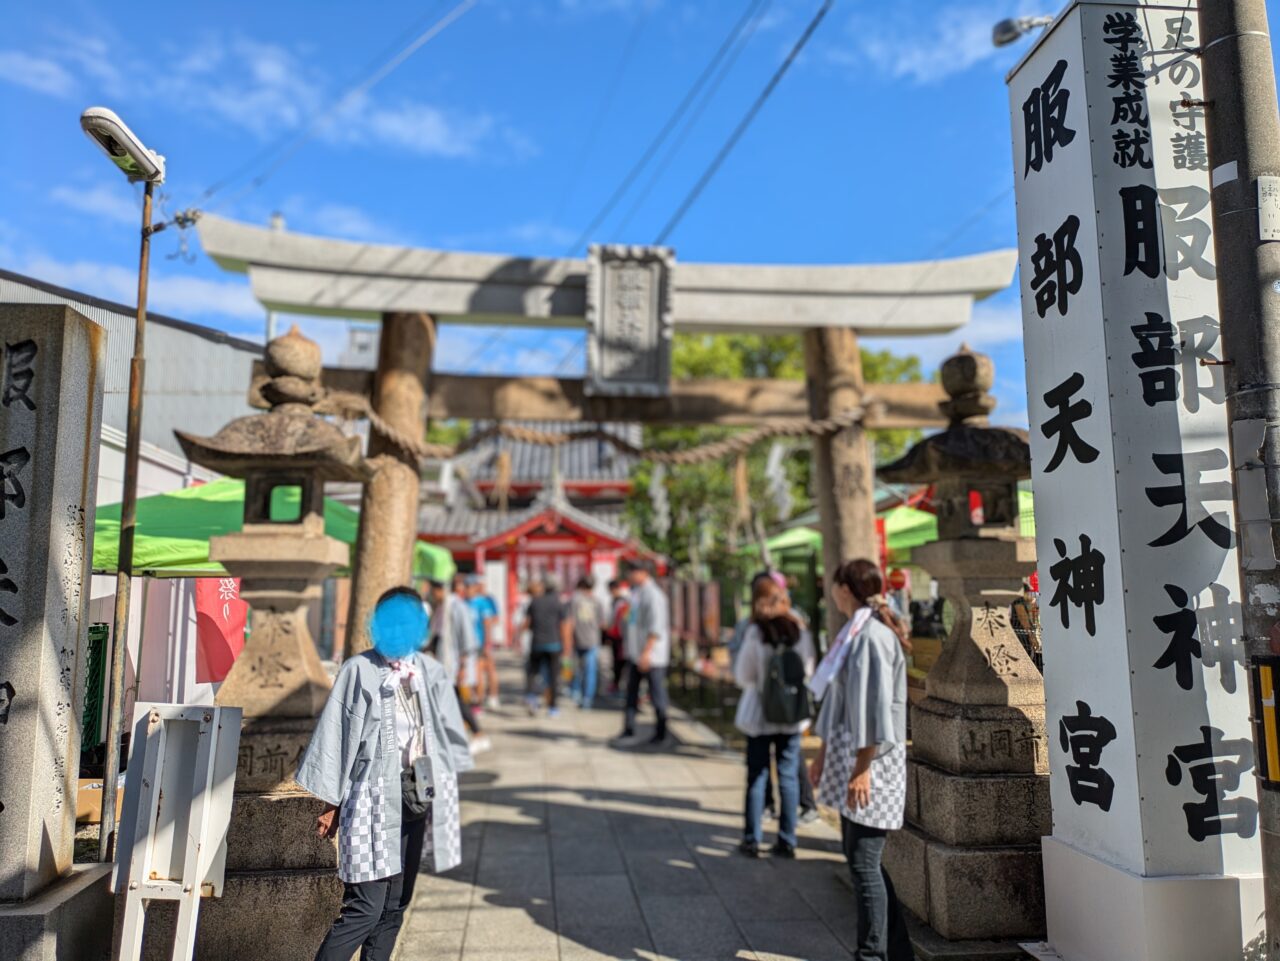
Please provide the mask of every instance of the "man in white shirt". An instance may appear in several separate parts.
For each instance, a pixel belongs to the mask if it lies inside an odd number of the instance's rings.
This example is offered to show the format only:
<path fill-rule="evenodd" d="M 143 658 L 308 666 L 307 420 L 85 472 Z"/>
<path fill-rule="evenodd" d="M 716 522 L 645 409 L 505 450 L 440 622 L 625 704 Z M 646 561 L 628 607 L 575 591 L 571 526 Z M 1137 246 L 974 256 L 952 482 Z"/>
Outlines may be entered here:
<path fill-rule="evenodd" d="M 630 665 L 628 676 L 623 738 L 633 738 L 635 734 L 635 721 L 638 710 L 641 680 L 646 680 L 651 701 L 657 717 L 654 735 L 648 742 L 653 745 L 663 745 L 667 736 L 668 699 L 666 685 L 666 675 L 670 660 L 670 619 L 668 598 L 654 580 L 651 562 L 639 561 L 628 574 L 632 586 L 631 607 L 626 637 L 627 654 Z"/>

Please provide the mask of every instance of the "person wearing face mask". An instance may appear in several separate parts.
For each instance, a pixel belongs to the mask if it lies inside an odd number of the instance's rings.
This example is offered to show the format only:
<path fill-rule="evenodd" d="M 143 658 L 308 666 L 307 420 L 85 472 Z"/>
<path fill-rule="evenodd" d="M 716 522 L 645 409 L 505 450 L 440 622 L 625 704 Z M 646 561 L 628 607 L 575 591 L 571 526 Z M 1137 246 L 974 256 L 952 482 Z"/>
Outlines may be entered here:
<path fill-rule="evenodd" d="M 338 836 L 338 875 L 345 885 L 341 912 L 318 950 L 315 961 L 347 961 L 359 950 L 363 961 L 389 961 L 421 865 L 438 874 L 461 862 L 461 832 L 457 776 L 474 766 L 450 675 L 439 662 L 420 653 L 428 634 L 429 612 L 413 589 L 400 586 L 385 593 L 377 602 L 368 627 L 374 648 L 344 661 L 295 776 L 299 786 L 326 803 L 316 822 L 320 837 Z"/>

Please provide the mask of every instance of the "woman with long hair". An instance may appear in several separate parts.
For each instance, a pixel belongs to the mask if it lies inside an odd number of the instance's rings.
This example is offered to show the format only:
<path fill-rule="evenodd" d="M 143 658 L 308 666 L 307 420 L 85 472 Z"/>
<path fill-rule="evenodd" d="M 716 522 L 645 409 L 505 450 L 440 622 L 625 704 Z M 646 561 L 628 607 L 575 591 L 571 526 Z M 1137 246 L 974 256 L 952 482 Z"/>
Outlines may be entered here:
<path fill-rule="evenodd" d="M 758 857 L 762 841 L 762 820 L 768 787 L 771 753 L 776 762 L 780 795 L 778 837 L 770 852 L 778 857 L 794 858 L 797 841 L 796 831 L 801 755 L 801 735 L 810 723 L 809 699 L 804 683 L 813 670 L 814 653 L 811 636 L 789 609 L 785 592 L 773 578 L 758 578 L 753 585 L 752 611 L 734 667 L 735 682 L 742 690 L 734 725 L 747 736 L 747 779 L 744 834 L 740 849 L 748 857 Z"/>
<path fill-rule="evenodd" d="M 911 961 L 913 953 L 902 911 L 891 880 L 881 864 L 887 833 L 902 827 L 906 789 L 906 666 L 902 643 L 905 629 L 882 596 L 883 578 L 876 565 L 866 559 L 844 563 L 832 577 L 832 599 L 848 620 L 809 685 L 822 702 L 815 728 L 824 743 L 810 771 L 820 802 L 840 811 L 843 845 L 858 901 L 858 961 Z"/>

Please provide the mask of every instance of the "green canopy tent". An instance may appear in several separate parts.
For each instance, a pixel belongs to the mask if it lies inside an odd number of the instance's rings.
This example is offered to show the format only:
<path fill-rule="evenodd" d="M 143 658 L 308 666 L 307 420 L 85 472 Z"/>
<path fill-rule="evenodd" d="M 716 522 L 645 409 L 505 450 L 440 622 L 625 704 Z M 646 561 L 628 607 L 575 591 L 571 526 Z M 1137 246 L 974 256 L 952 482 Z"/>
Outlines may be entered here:
<path fill-rule="evenodd" d="M 910 563 L 910 550 L 938 540 L 937 515 L 905 505 L 884 512 L 885 532 L 890 562 L 901 564 Z M 1032 492 L 1021 489 L 1018 493 L 1019 502 L 1020 534 L 1026 537 L 1035 538 L 1034 503 Z"/>
<path fill-rule="evenodd" d="M 241 530 L 243 519 L 244 482 L 236 478 L 224 478 L 211 483 L 138 499 L 133 568 L 136 574 L 157 577 L 192 577 L 224 575 L 223 566 L 209 560 L 209 538 Z M 96 573 L 116 573 L 121 505 L 115 504 L 98 508 L 95 519 L 93 568 Z M 414 578 L 448 579 L 457 570 L 449 551 L 420 540 L 415 545 Z M 354 545 L 358 530 L 358 512 L 327 497 L 324 503 L 325 533 L 349 545 Z M 300 512 L 300 489 L 284 487 L 273 490 L 271 513 L 273 519 L 297 518 Z"/>
<path fill-rule="evenodd" d="M 910 563 L 910 550 L 938 539 L 937 519 L 934 514 L 903 504 L 880 514 L 885 523 L 885 534 L 890 561 L 899 564 Z M 771 554 L 782 555 L 793 552 L 821 551 L 823 534 L 808 527 L 797 527 L 778 534 L 766 542 Z M 1021 490 L 1018 494 L 1022 536 L 1035 538 L 1034 499 L 1031 491 Z M 758 552 L 758 547 L 751 545 L 749 549 Z"/>

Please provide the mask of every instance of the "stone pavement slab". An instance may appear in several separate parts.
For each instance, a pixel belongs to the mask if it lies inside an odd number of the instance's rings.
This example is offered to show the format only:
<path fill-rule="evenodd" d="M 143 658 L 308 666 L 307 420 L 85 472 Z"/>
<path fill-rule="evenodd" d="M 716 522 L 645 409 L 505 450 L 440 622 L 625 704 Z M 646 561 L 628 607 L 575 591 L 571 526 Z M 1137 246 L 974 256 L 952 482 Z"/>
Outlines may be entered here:
<path fill-rule="evenodd" d="M 804 961 L 849 961 L 856 914 L 851 893 L 836 877 L 843 864 L 837 834 L 821 823 L 803 828 L 797 861 L 751 860 L 739 856 L 745 771 L 740 755 L 725 751 L 706 729 L 684 717 L 671 724 L 678 740 L 660 751 L 615 742 L 621 723 L 620 707 L 605 700 L 593 711 L 565 708 L 559 717 L 529 717 L 518 698 L 508 695 L 501 710 L 484 712 L 480 719 L 495 746 L 463 780 L 464 863 L 442 877 L 421 874 L 399 943 L 396 961 Z M 516 692 L 519 675 L 509 662 L 502 672 L 507 691 Z M 766 824 L 766 842 L 771 844 L 773 824 Z"/>

